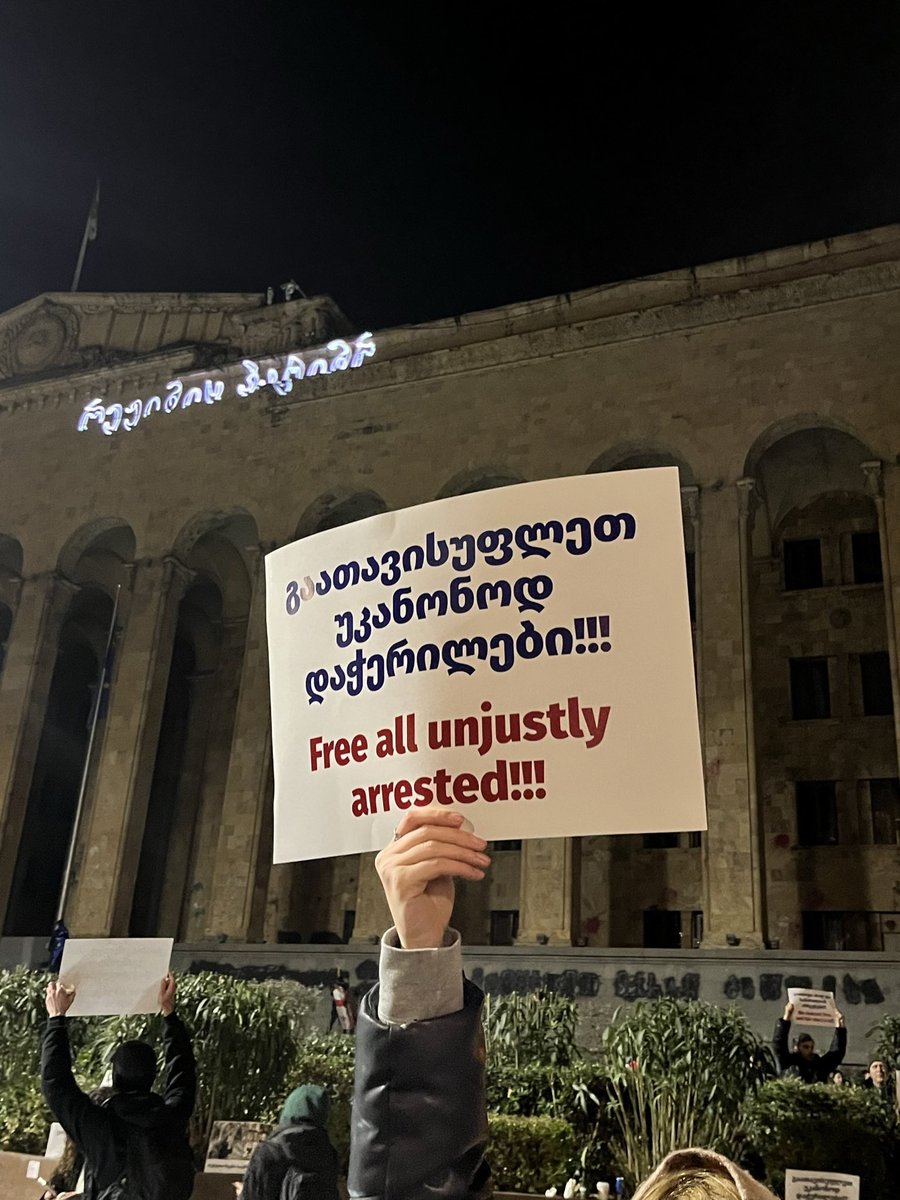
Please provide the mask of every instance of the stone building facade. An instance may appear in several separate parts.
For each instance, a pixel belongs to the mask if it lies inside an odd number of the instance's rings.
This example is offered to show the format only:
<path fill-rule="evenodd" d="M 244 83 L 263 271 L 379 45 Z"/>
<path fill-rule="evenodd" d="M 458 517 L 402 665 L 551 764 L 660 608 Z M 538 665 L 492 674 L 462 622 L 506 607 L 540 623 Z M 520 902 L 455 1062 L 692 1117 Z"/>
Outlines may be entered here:
<path fill-rule="evenodd" d="M 258 295 L 45 295 L 0 317 L 0 912 L 5 936 L 46 935 L 55 913 L 80 791 L 83 795 L 65 916 L 80 936 L 169 934 L 184 942 L 370 941 L 386 919 L 366 856 L 272 867 L 271 769 L 262 559 L 270 547 L 382 511 L 519 481 L 661 464 L 680 469 L 709 819 L 706 833 L 497 843 L 489 884 L 462 890 L 457 916 L 469 944 L 683 948 L 728 946 L 891 953 L 900 938 L 900 795 L 898 791 L 900 572 L 900 226 L 421 325 L 358 335 L 328 298 L 268 304 Z M 90 713 L 103 678 L 97 730 L 82 790 Z"/>

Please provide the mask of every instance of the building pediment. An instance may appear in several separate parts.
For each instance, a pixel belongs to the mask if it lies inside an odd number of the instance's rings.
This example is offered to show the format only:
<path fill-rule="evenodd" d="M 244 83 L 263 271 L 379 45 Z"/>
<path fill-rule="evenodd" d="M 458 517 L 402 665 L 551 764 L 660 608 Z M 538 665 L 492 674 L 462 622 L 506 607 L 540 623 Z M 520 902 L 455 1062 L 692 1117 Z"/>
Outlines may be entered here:
<path fill-rule="evenodd" d="M 42 295 L 0 315 L 0 382 L 23 382 L 51 378 L 82 370 L 137 362 L 166 352 L 191 348 L 197 367 L 245 355 L 257 356 L 320 343 L 348 331 L 348 321 L 329 297 L 300 298 L 274 305 L 258 294 L 55 293 Z"/>

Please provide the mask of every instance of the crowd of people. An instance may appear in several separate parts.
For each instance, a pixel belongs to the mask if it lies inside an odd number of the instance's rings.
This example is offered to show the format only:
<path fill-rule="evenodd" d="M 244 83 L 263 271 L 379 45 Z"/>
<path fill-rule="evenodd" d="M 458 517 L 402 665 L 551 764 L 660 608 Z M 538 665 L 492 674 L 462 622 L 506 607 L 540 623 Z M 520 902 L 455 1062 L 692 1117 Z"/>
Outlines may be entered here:
<path fill-rule="evenodd" d="M 382 938 L 378 984 L 363 996 L 356 1019 L 357 1048 L 348 1186 L 351 1197 L 379 1200 L 488 1198 L 493 1192 L 488 1162 L 481 991 L 463 975 L 460 937 L 450 926 L 456 879 L 482 880 L 490 862 L 485 841 L 463 828 L 463 817 L 453 810 L 407 811 L 376 864 L 395 925 Z M 156 1052 L 143 1042 L 124 1042 L 112 1056 L 112 1087 L 85 1095 L 72 1074 L 67 1015 L 75 994 L 55 981 L 47 987 L 41 1074 L 44 1098 L 71 1141 L 66 1176 L 55 1179 L 45 1195 L 69 1200 L 188 1200 L 194 1188 L 194 1170 L 186 1132 L 196 1095 L 196 1068 L 188 1032 L 175 1011 L 176 985 L 168 975 L 160 987 L 159 1004 L 163 1019 L 164 1077 L 162 1093 L 152 1091 L 157 1072 Z M 284 1103 L 278 1128 L 255 1149 L 239 1189 L 242 1200 L 338 1200 L 338 1161 L 326 1131 L 329 1099 L 321 1087 L 305 1085 L 294 1089 Z M 769 1191 L 730 1161 L 711 1151 L 689 1147 L 671 1154 L 637 1190 L 636 1200 L 774 1200 Z M 781 1070 L 812 1084 L 834 1078 L 846 1051 L 846 1029 L 839 1013 L 830 1050 L 820 1056 L 810 1035 L 801 1033 L 789 1050 L 791 1004 L 776 1027 L 774 1045 Z M 868 1071 L 868 1086 L 887 1089 L 887 1070 L 877 1061 Z M 334 1021 L 346 1029 L 340 994 L 335 992 Z"/>

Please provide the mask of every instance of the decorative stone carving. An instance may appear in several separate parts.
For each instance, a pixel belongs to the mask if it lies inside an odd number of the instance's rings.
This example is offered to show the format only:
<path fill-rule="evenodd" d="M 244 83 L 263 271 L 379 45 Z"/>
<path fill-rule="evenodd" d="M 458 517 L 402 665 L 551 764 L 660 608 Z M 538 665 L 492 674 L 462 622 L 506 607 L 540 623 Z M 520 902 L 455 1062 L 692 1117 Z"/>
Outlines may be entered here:
<path fill-rule="evenodd" d="M 49 302 L 24 315 L 0 336 L 0 375 L 9 378 L 46 371 L 51 367 L 69 362 L 77 344 L 78 322 L 76 314 L 64 307 Z"/>

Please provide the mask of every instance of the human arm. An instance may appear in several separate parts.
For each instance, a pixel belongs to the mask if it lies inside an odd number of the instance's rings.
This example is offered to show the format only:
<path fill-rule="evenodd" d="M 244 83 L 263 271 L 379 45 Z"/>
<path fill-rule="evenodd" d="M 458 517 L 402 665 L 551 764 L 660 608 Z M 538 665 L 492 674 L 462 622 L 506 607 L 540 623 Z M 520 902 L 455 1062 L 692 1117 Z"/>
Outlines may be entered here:
<path fill-rule="evenodd" d="M 66 1015 L 75 998 L 75 989 L 67 989 L 58 982 L 52 981 L 47 986 L 45 1001 L 48 1019 L 42 1039 L 41 1054 L 41 1090 L 49 1108 L 69 1136 L 82 1150 L 108 1135 L 108 1121 L 105 1112 L 93 1103 L 77 1085 L 72 1071 L 71 1054 Z"/>
<path fill-rule="evenodd" d="M 792 1064 L 792 1058 L 789 1048 L 789 1037 L 794 1006 L 791 1002 L 785 1005 L 784 1016 L 776 1022 L 772 1043 L 774 1053 L 781 1071 L 788 1069 Z"/>
<path fill-rule="evenodd" d="M 196 1095 L 196 1064 L 189 1033 L 175 1011 L 175 998 L 176 988 L 174 978 L 169 973 L 160 984 L 159 1006 L 164 1018 L 163 1044 L 165 1061 L 165 1082 L 164 1101 L 173 1122 L 187 1124 L 193 1111 Z"/>
<path fill-rule="evenodd" d="M 359 1012 L 349 1185 L 351 1196 L 399 1200 L 426 1194 L 452 1199 L 490 1195 L 490 1174 L 484 1159 L 487 1131 L 484 1085 L 484 1045 L 481 1024 L 482 993 L 463 977 L 459 935 L 446 929 L 453 909 L 453 877 L 481 880 L 488 862 L 483 841 L 461 830 L 462 816 L 445 810 L 408 811 L 398 827 L 398 838 L 380 854 L 376 863 L 395 924 L 382 941 L 380 983 L 363 998 Z"/>
<path fill-rule="evenodd" d="M 836 1010 L 835 1015 L 835 1030 L 831 1044 L 828 1051 L 822 1055 L 822 1062 L 823 1070 L 828 1074 L 834 1071 L 842 1062 L 846 1053 L 847 1041 L 847 1032 L 842 1014 Z"/>

